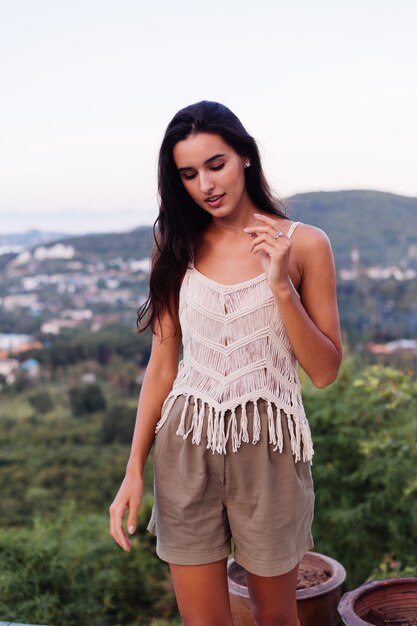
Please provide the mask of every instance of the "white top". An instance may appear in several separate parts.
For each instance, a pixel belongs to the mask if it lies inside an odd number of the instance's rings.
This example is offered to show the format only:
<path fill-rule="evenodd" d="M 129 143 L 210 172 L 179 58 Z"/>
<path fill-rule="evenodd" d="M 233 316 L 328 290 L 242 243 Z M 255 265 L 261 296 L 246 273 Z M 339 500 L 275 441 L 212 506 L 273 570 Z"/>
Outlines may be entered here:
<path fill-rule="evenodd" d="M 262 425 L 256 401 L 262 399 L 266 400 L 269 441 L 276 450 L 282 451 L 283 441 L 281 422 L 281 410 L 286 416 L 295 460 L 311 461 L 313 450 L 310 431 L 303 407 L 298 374 L 298 364 L 293 352 L 281 318 L 278 306 L 268 285 L 266 272 L 251 279 L 233 285 L 225 285 L 206 277 L 192 265 L 186 272 L 180 289 L 179 316 L 183 339 L 183 355 L 173 387 L 163 404 L 161 417 L 156 428 L 157 432 L 167 420 L 175 399 L 181 395 L 186 397 L 177 433 L 185 439 L 192 432 L 192 443 L 200 444 L 203 431 L 207 434 L 207 447 L 214 452 L 226 453 L 227 440 L 231 437 L 233 453 L 237 451 L 242 442 L 259 442 Z M 190 398 L 194 398 L 193 419 L 187 431 L 185 427 L 185 418 Z M 251 401 L 254 406 L 252 425 L 247 423 L 246 404 Z M 239 424 L 235 410 L 239 405 L 243 408 Z M 299 222 L 294 222 L 286 235 L 291 236 Z"/>

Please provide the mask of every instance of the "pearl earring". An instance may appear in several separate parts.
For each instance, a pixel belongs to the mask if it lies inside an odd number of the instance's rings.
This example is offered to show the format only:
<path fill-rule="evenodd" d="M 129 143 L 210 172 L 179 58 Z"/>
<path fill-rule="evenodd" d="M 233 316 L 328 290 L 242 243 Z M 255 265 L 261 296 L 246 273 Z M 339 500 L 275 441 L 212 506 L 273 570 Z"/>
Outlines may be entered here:
<path fill-rule="evenodd" d="M 250 161 L 246 161 L 244 165 L 245 168 L 249 168 L 251 164 Z"/>

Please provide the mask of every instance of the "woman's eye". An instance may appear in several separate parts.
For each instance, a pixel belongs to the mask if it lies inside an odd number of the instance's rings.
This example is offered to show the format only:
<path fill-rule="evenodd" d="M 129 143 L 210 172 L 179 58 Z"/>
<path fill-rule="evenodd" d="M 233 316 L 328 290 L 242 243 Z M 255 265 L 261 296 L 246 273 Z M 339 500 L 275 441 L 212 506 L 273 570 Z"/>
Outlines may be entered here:
<path fill-rule="evenodd" d="M 211 169 L 214 171 L 218 171 L 221 170 L 224 166 L 226 164 L 222 163 L 221 164 L 214 166 L 213 165 Z"/>
<path fill-rule="evenodd" d="M 196 174 L 195 173 L 185 174 L 185 172 L 182 176 L 184 180 L 188 180 L 186 181 L 193 180 L 195 178 Z"/>

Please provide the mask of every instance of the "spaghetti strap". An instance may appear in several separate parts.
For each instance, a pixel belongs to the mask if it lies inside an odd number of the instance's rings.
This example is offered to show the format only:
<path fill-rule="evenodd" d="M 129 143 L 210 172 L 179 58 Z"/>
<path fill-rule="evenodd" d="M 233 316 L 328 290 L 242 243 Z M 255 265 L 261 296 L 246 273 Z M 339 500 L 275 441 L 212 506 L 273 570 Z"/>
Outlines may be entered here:
<path fill-rule="evenodd" d="M 290 238 L 297 227 L 301 222 L 293 222 L 290 227 L 287 233 L 287 237 Z"/>

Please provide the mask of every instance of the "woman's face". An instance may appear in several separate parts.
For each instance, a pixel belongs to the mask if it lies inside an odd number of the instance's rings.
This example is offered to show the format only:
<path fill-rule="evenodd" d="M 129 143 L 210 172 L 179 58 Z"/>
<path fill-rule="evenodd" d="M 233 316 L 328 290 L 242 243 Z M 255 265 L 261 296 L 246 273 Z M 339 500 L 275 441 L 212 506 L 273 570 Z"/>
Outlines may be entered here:
<path fill-rule="evenodd" d="M 247 158 L 243 157 L 227 144 L 220 135 L 208 133 L 197 133 L 189 136 L 175 145 L 173 152 L 174 160 L 186 190 L 196 203 L 214 217 L 224 217 L 237 213 L 249 204 L 245 183 L 244 169 Z"/>

